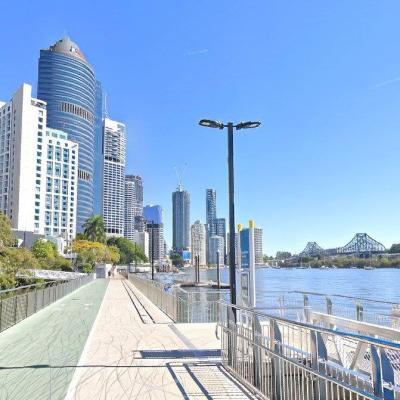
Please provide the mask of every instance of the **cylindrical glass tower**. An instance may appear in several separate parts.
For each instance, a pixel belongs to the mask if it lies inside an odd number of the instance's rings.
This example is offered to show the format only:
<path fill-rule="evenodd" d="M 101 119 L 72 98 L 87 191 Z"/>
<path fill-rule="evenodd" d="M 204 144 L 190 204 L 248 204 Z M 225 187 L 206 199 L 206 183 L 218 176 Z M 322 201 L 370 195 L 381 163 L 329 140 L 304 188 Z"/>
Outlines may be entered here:
<path fill-rule="evenodd" d="M 94 190 L 93 185 L 93 180 L 95 160 L 95 124 L 96 102 L 96 83 L 94 71 L 76 44 L 67 37 L 60 40 L 48 49 L 40 52 L 38 76 L 38 88 L 37 97 L 47 102 L 47 126 L 67 132 L 69 139 L 79 144 L 77 203 L 77 232 L 82 231 L 82 225 L 93 213 Z"/>

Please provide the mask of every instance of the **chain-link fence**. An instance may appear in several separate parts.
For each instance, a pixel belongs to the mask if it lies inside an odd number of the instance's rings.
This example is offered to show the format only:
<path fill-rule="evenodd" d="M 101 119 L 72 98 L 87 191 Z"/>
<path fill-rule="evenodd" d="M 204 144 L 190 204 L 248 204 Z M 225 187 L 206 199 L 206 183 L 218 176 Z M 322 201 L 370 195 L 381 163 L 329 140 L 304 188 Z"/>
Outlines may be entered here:
<path fill-rule="evenodd" d="M 79 278 L 67 281 L 54 281 L 41 284 L 30 285 L 8 290 L 0 291 L 0 332 L 1 332 L 26 318 L 45 307 L 93 280 L 95 275 L 91 274 Z"/>

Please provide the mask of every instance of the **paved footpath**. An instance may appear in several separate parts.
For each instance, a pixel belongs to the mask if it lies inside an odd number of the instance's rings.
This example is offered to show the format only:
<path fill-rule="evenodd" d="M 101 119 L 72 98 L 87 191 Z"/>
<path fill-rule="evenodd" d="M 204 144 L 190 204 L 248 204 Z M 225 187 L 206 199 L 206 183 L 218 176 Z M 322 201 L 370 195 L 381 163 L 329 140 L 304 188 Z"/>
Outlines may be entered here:
<path fill-rule="evenodd" d="M 95 319 L 108 285 L 108 280 L 97 280 L 84 286 L 5 331 L 0 334 L 0 400 L 61 400 L 65 398 L 69 385 Z"/>
<path fill-rule="evenodd" d="M 241 385 L 229 376 L 221 366 L 219 354 L 220 344 L 215 335 L 215 324 L 173 324 L 166 315 L 144 297 L 131 283 L 117 279 L 111 279 L 98 317 L 91 333 L 70 388 L 67 398 L 69 400 L 160 399 L 247 399 L 252 397 Z M 156 323 L 143 323 L 133 303 L 137 303 L 135 296 L 129 297 L 123 284 L 129 285 Z"/>

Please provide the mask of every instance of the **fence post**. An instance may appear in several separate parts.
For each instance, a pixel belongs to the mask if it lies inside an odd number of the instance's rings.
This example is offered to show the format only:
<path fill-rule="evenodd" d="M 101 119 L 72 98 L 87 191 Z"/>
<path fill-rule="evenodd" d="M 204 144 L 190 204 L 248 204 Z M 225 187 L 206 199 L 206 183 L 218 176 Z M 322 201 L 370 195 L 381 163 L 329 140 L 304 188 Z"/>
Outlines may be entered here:
<path fill-rule="evenodd" d="M 374 395 L 378 396 L 383 397 L 382 382 L 382 375 L 380 359 L 376 346 L 372 345 L 370 347 L 372 374 L 372 378 Z"/>
<path fill-rule="evenodd" d="M 304 315 L 307 322 L 310 322 L 310 314 L 309 299 L 307 295 L 303 295 L 303 301 Z"/>
<path fill-rule="evenodd" d="M 14 325 L 16 324 L 17 320 L 16 321 L 17 315 L 17 300 L 18 296 L 14 296 Z"/>
<path fill-rule="evenodd" d="M 326 311 L 328 315 L 332 315 L 333 308 L 332 304 L 332 300 L 328 297 L 326 297 Z"/>
<path fill-rule="evenodd" d="M 0 293 L 0 332 L 2 332 L 2 319 L 3 303 L 3 297 Z"/>
<path fill-rule="evenodd" d="M 322 336 L 320 332 L 312 331 L 310 336 L 311 340 L 311 357 L 312 367 L 317 371 L 321 372 L 321 362 L 328 360 L 327 349 Z M 316 399 L 322 400 L 326 399 L 326 391 L 327 389 L 325 380 L 321 378 L 318 378 L 314 387 L 314 395 Z"/>
<path fill-rule="evenodd" d="M 25 318 L 29 317 L 28 316 L 28 293 L 30 292 L 27 292 L 26 295 L 25 310 Z"/>
<path fill-rule="evenodd" d="M 253 315 L 252 320 L 253 342 L 255 343 L 253 347 L 253 364 L 254 384 L 257 389 L 261 389 L 262 377 L 262 369 L 261 367 L 262 361 L 261 346 L 260 348 L 262 331 L 261 325 L 259 319 L 257 315 Z"/>
<path fill-rule="evenodd" d="M 363 306 L 361 304 L 357 303 L 356 306 L 356 315 L 357 321 L 363 321 Z"/>
<path fill-rule="evenodd" d="M 272 400 L 280 400 L 281 398 L 282 369 L 279 358 L 273 356 L 271 362 L 272 387 L 273 393 Z M 270 339 L 269 346 L 270 350 L 276 354 L 280 354 L 280 351 L 282 340 L 281 332 L 277 323 L 274 319 L 270 319 Z"/>

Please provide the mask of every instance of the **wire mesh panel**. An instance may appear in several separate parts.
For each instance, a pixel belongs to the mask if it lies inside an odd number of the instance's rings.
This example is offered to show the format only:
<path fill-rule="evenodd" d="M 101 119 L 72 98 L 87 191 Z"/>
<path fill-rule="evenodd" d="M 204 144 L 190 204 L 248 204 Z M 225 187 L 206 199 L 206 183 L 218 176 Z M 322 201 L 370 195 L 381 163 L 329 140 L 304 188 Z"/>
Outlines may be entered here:
<path fill-rule="evenodd" d="M 0 291 L 0 332 L 10 327 L 19 322 L 48 305 L 54 302 L 82 286 L 90 282 L 94 279 L 94 275 L 83 276 L 70 281 L 52 282 L 41 284 L 31 285 L 15 289 Z"/>

